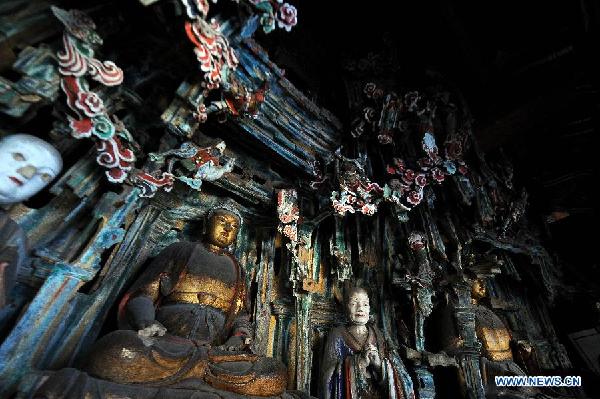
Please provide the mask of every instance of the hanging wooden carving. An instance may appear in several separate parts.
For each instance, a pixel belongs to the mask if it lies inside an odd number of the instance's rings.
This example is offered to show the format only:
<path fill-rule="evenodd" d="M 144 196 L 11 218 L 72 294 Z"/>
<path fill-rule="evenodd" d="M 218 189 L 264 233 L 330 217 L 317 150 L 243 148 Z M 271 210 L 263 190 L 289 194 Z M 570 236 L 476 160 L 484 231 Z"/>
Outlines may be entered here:
<path fill-rule="evenodd" d="M 366 175 L 364 168 L 364 159 L 360 160 L 346 158 L 340 155 L 338 150 L 336 154 L 338 158 L 337 169 L 339 191 L 333 191 L 330 198 L 334 209 L 338 214 L 343 215 L 347 212 L 352 213 L 359 212 L 368 215 L 372 215 L 377 211 L 377 207 L 383 198 L 383 194 L 384 190 L 376 183 L 370 181 Z"/>
<path fill-rule="evenodd" d="M 185 7 L 187 16 L 189 20 L 185 22 L 185 30 L 189 39 L 195 46 L 194 51 L 203 74 L 203 92 L 195 101 L 196 109 L 194 113 L 195 118 L 201 123 L 205 122 L 210 114 L 215 113 L 237 117 L 257 117 L 260 106 L 264 101 L 268 86 L 265 82 L 257 88 L 253 90 L 237 79 L 232 72 L 238 67 L 239 61 L 236 53 L 223 33 L 220 25 L 215 19 L 207 20 L 209 9 L 208 0 L 181 0 Z M 286 3 L 280 3 L 276 1 L 257 1 L 253 0 L 249 2 L 260 15 L 260 23 L 267 34 L 275 28 L 275 22 L 282 28 L 289 32 L 297 23 L 297 12 L 296 8 Z M 211 91 L 221 89 L 221 99 L 214 101 L 207 105 L 205 101 Z"/>
<path fill-rule="evenodd" d="M 276 26 L 289 32 L 297 23 L 297 10 L 294 6 L 279 0 L 251 0 L 252 3 L 260 13 L 259 20 L 264 32 L 269 33 L 274 30 Z"/>
<path fill-rule="evenodd" d="M 277 196 L 277 210 L 280 223 L 279 222 L 278 231 L 291 240 L 294 245 L 298 239 L 298 221 L 300 217 L 298 203 L 298 192 L 294 189 L 283 189 L 278 191 Z"/>
<path fill-rule="evenodd" d="M 375 136 L 380 145 L 394 144 L 394 132 L 408 134 L 410 126 L 422 134 L 421 147 L 426 155 L 418 159 L 405 159 L 394 156 L 385 167 L 389 180 L 382 186 L 370 181 L 365 172 L 366 155 L 360 161 L 344 158 L 337 169 L 338 190 L 332 192 L 331 199 L 335 211 L 341 215 L 358 212 L 368 215 L 374 214 L 382 201 L 394 204 L 402 212 L 408 212 L 423 201 L 425 187 L 432 184 L 441 184 L 447 176 L 457 174 L 466 175 L 468 171 L 466 164 L 462 159 L 463 145 L 466 134 L 462 132 L 451 134 L 445 139 L 444 154 L 440 155 L 433 131 L 433 120 L 435 116 L 437 102 L 442 101 L 435 96 L 427 99 L 416 91 L 412 91 L 400 96 L 392 92 L 384 97 L 384 91 L 372 83 L 367 83 L 363 89 L 368 106 L 363 107 L 361 116 L 353 120 L 351 133 L 354 138 L 359 138 L 368 131 Z"/>
<path fill-rule="evenodd" d="M 95 30 L 95 23 L 85 14 L 78 10 L 68 11 L 52 6 L 53 14 L 66 26 L 63 36 L 63 51 L 58 53 L 61 87 L 67 98 L 67 104 L 73 113 L 67 117 L 71 135 L 77 139 L 90 138 L 95 141 L 98 154 L 96 160 L 98 164 L 108 169 L 105 173 L 109 181 L 115 183 L 124 182 L 132 168 L 136 158 L 132 149 L 135 143 L 132 137 L 123 124 L 109 114 L 102 99 L 98 93 L 90 89 L 86 76 L 105 86 L 117 86 L 123 82 L 123 71 L 111 61 L 100 61 L 94 57 L 94 49 L 102 44 L 102 40 Z"/>
<path fill-rule="evenodd" d="M 162 153 L 150 153 L 149 157 L 152 161 L 161 166 L 166 166 L 166 170 L 158 169 L 151 173 L 141 172 L 134 177 L 134 181 L 142 190 L 141 197 L 152 197 L 160 187 L 168 193 L 172 188 L 175 180 L 181 181 L 193 189 L 200 191 L 203 181 L 213 181 L 221 178 L 224 174 L 232 171 L 236 159 L 232 158 L 224 159 L 223 154 L 226 147 L 226 142 L 222 141 L 214 146 L 202 148 L 191 142 L 185 142 L 179 148 L 166 151 Z M 174 169 L 176 163 L 180 164 L 182 172 L 176 173 Z"/>

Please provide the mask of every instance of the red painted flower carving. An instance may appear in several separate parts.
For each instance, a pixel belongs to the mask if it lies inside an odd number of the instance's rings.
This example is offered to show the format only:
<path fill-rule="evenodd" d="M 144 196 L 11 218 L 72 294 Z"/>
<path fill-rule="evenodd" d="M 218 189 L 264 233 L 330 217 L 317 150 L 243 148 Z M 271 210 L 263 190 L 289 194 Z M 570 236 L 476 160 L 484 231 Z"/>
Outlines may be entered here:
<path fill-rule="evenodd" d="M 425 187 L 427 184 L 427 179 L 426 175 L 421 173 L 422 174 L 418 174 L 415 178 L 415 184 L 421 187 Z"/>
<path fill-rule="evenodd" d="M 299 211 L 298 207 L 294 205 L 290 209 L 286 209 L 287 212 L 282 212 L 279 216 L 280 221 L 285 224 L 291 223 L 297 221 L 299 218 Z"/>
<path fill-rule="evenodd" d="M 377 207 L 373 204 L 364 204 L 361 209 L 361 213 L 362 213 L 369 216 L 373 215 L 377 210 Z"/>
<path fill-rule="evenodd" d="M 418 205 L 422 200 L 423 196 L 423 195 L 422 191 L 411 191 L 407 196 L 406 201 L 410 204 L 414 206 Z"/>
<path fill-rule="evenodd" d="M 297 229 L 295 225 L 287 225 L 283 227 L 283 234 L 287 237 L 292 241 L 297 241 Z"/>
<path fill-rule="evenodd" d="M 78 93 L 78 95 L 75 105 L 76 103 L 77 108 L 83 111 L 85 115 L 89 117 L 93 117 L 105 112 L 103 101 L 96 93 L 88 91 L 89 92 L 82 92 L 84 91 Z"/>
<path fill-rule="evenodd" d="M 442 170 L 436 167 L 432 169 L 432 176 L 435 181 L 439 183 L 443 182 L 445 179 L 445 175 L 442 171 Z"/>
<path fill-rule="evenodd" d="M 416 176 L 415 172 L 411 169 L 406 169 L 402 177 L 402 178 L 406 183 L 410 183 L 414 180 Z"/>
<path fill-rule="evenodd" d="M 279 28 L 283 28 L 289 32 L 297 23 L 297 9 L 293 6 L 287 3 L 285 3 L 278 9 L 277 13 L 276 18 Z"/>
<path fill-rule="evenodd" d="M 374 94 L 377 89 L 376 83 L 370 82 L 366 84 L 363 90 L 363 91 L 367 98 L 373 98 L 374 96 Z"/>

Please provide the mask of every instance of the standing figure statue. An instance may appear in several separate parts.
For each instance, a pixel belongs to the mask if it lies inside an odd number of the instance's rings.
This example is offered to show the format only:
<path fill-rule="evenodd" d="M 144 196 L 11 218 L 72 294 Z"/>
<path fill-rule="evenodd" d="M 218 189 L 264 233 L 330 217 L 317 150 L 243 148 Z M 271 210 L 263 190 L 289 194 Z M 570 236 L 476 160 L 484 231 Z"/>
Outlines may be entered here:
<path fill-rule="evenodd" d="M 253 327 L 249 320 L 244 272 L 228 249 L 235 241 L 243 219 L 234 204 L 227 202 L 210 210 L 207 219 L 206 234 L 203 242 L 180 242 L 170 245 L 157 256 L 120 302 L 119 311 L 120 330 L 107 334 L 96 343 L 87 357 L 85 371 L 95 378 L 85 380 L 86 388 L 79 393 L 68 397 L 102 398 L 117 394 L 129 397 L 224 398 L 235 398 L 239 395 L 252 396 L 286 396 L 287 370 L 280 361 L 254 354 L 248 349 L 253 337 Z M 59 394 L 67 382 L 54 378 L 37 393 L 47 398 L 66 397 Z M 79 371 L 77 375 L 65 373 L 62 379 L 84 381 Z"/>
<path fill-rule="evenodd" d="M 391 360 L 381 332 L 376 326 L 370 323 L 370 306 L 368 293 L 362 288 L 352 288 L 348 294 L 345 305 L 349 321 L 347 325 L 334 328 L 329 332 L 325 346 L 322 364 L 321 398 L 326 399 L 340 399 L 405 398 L 401 385 L 401 379 Z"/>
<path fill-rule="evenodd" d="M 495 376 L 525 376 L 526 374 L 523 370 L 514 360 L 511 345 L 513 341 L 512 334 L 500 317 L 491 309 L 484 305 L 487 294 L 486 283 L 484 279 L 473 279 L 471 286 L 471 294 L 472 308 L 474 315 L 477 340 L 481 343 L 480 369 L 486 396 L 490 398 L 508 398 L 512 399 L 523 398 L 549 398 L 551 397 L 541 393 L 538 389 L 530 387 L 509 387 L 505 388 L 496 386 Z M 450 322 L 445 330 L 446 351 L 451 354 L 461 353 L 464 344 L 463 339 L 458 336 L 453 326 Z M 520 350 L 526 350 L 531 347 L 524 341 L 519 341 L 514 344 Z"/>
<path fill-rule="evenodd" d="M 26 134 L 13 134 L 0 139 L 0 327 L 2 323 L 3 315 L 2 309 L 10 304 L 10 293 L 15 283 L 18 271 L 26 255 L 26 238 L 21 228 L 2 208 L 28 199 L 44 188 L 58 175 L 62 168 L 62 159 L 60 153 L 49 143 L 37 137 Z"/>
<path fill-rule="evenodd" d="M 494 379 L 495 376 L 506 375 L 523 376 L 527 374 L 514 362 L 511 346 L 512 334 L 501 319 L 491 309 L 481 304 L 487 296 L 486 282 L 481 279 L 475 279 L 471 287 L 471 295 L 474 312 L 477 338 L 482 343 L 481 372 L 487 394 L 493 397 L 493 395 L 513 397 L 535 397 L 539 391 L 527 387 L 512 389 L 497 389 Z M 518 342 L 517 345 L 524 345 L 524 342 Z M 513 391 L 520 391 L 518 396 Z"/>

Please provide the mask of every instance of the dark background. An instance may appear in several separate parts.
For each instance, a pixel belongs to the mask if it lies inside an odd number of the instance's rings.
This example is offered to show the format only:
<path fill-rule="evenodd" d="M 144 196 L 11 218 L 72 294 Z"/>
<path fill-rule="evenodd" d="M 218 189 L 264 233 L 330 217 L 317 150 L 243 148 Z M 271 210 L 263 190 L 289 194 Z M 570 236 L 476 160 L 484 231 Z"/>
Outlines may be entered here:
<path fill-rule="evenodd" d="M 600 397 L 599 377 L 589 374 L 566 334 L 599 326 L 600 272 L 598 265 L 598 214 L 597 210 L 599 107 L 598 87 L 600 70 L 597 54 L 600 49 L 598 30 L 600 23 L 600 2 L 591 0 L 525 1 L 443 1 L 334 2 L 295 1 L 299 14 L 299 24 L 289 33 L 278 31 L 258 38 L 268 49 L 273 60 L 285 69 L 289 79 L 346 123 L 352 116 L 343 87 L 349 61 L 379 56 L 392 61 L 394 72 L 407 86 L 418 87 L 424 76 L 441 76 L 463 94 L 474 119 L 474 133 L 484 151 L 492 157 L 501 148 L 514 165 L 515 186 L 526 187 L 529 193 L 528 217 L 545 228 L 545 243 L 563 266 L 562 286 L 553 305 L 552 315 L 560 341 L 566 345 L 576 372 L 582 374 L 584 387 L 590 397 Z"/>

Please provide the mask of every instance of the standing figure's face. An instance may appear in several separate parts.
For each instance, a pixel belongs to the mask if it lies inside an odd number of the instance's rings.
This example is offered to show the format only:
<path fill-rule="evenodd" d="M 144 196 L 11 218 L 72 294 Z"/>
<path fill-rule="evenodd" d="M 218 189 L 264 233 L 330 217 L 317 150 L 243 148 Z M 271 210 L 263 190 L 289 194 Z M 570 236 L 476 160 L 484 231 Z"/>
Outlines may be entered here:
<path fill-rule="evenodd" d="M 366 292 L 360 290 L 358 291 L 354 291 L 350 296 L 347 303 L 347 310 L 349 318 L 352 324 L 359 325 L 366 325 L 369 320 L 370 309 L 369 298 Z"/>
<path fill-rule="evenodd" d="M 486 297 L 487 295 L 485 281 L 481 279 L 476 279 L 473 283 L 471 289 L 471 297 L 476 300 L 479 300 Z"/>
<path fill-rule="evenodd" d="M 62 160 L 58 151 L 50 144 L 34 136 L 23 134 L 18 134 L 5 137 L 0 142 L 0 204 L 11 204 L 26 200 L 40 191 L 54 179 L 60 172 L 62 168 Z"/>
<path fill-rule="evenodd" d="M 216 211 L 211 217 L 208 222 L 207 239 L 209 243 L 221 248 L 225 248 L 234 243 L 236 240 L 240 225 L 240 220 L 235 214 L 225 211 Z"/>

